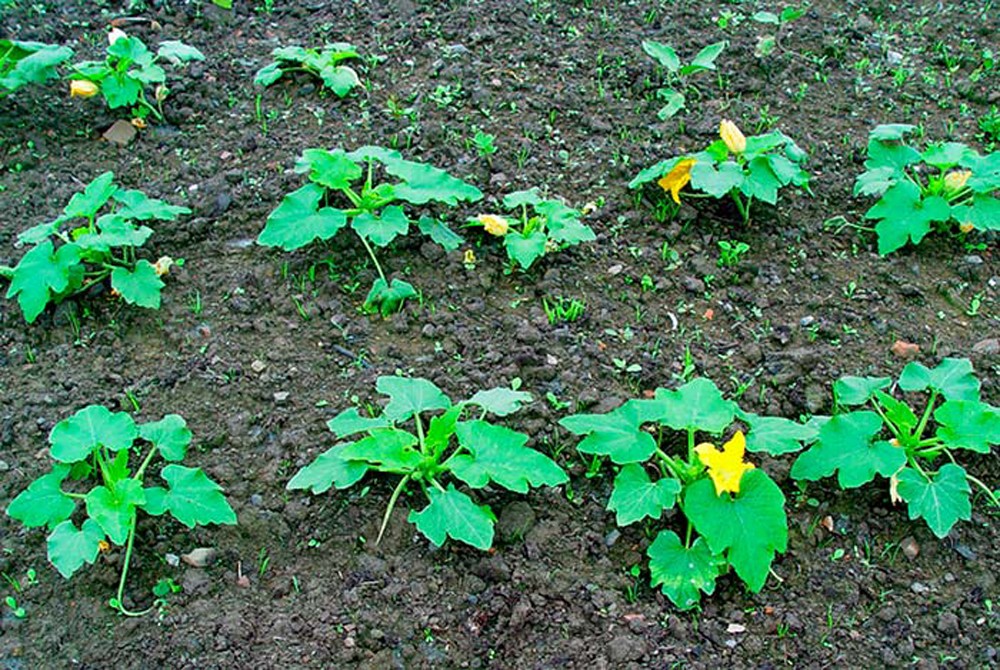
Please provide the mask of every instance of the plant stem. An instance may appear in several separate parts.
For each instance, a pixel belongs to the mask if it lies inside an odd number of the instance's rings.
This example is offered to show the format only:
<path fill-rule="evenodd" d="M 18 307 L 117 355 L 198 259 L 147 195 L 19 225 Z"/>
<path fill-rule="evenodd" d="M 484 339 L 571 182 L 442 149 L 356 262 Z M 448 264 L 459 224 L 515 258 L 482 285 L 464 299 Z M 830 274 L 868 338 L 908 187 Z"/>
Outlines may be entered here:
<path fill-rule="evenodd" d="M 1000 501 L 987 485 L 977 478 L 967 473 L 966 474 L 967 480 L 972 482 L 981 488 L 986 494 L 994 506 L 1000 508 Z"/>
<path fill-rule="evenodd" d="M 392 512 L 399 496 L 412 476 L 412 472 L 401 479 L 394 490 L 391 496 L 385 512 L 375 544 L 377 546 L 380 542 Z"/>
<path fill-rule="evenodd" d="M 141 483 L 145 471 L 157 451 L 155 446 L 153 446 L 144 458 L 139 468 L 133 478 Z"/>
<path fill-rule="evenodd" d="M 932 389 L 931 395 L 922 417 L 913 435 L 915 439 L 920 440 L 928 422 L 938 396 L 938 392 Z"/>
<path fill-rule="evenodd" d="M 743 223 L 747 224 L 749 220 L 749 210 L 748 205 L 745 206 L 736 190 L 734 189 L 729 192 L 735 204 L 743 219 Z"/>
<path fill-rule="evenodd" d="M 365 237 L 359 234 L 358 236 L 361 240 L 365 248 L 372 260 L 380 277 L 388 288 L 388 282 L 384 273 L 369 243 Z"/>
<path fill-rule="evenodd" d="M 131 521 L 124 559 L 116 598 L 112 605 L 122 614 L 126 616 L 135 617 L 142 616 L 153 610 L 153 606 L 140 612 L 134 612 L 126 609 L 123 603 L 123 596 L 134 542 L 136 521 L 136 515 L 133 513 Z"/>
<path fill-rule="evenodd" d="M 695 463 L 695 454 L 694 447 L 695 449 L 694 430 L 692 429 L 688 429 L 688 456 L 687 461 L 689 466 Z"/>

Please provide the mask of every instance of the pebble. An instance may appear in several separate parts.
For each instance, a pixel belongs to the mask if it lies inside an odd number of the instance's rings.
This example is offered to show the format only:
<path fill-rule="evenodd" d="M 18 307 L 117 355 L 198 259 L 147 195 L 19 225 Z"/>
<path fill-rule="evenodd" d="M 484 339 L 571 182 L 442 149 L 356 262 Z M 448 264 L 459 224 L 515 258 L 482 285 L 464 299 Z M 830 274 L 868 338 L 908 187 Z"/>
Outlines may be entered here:
<path fill-rule="evenodd" d="M 215 548 L 205 547 L 199 547 L 186 554 L 182 554 L 180 558 L 188 565 L 197 568 L 203 568 L 213 563 L 217 557 L 218 553 Z"/>
<path fill-rule="evenodd" d="M 604 542 L 607 547 L 612 547 L 617 541 L 621 535 L 620 531 L 616 529 L 612 529 L 604 538 Z"/>
<path fill-rule="evenodd" d="M 900 546 L 904 555 L 910 560 L 914 560 L 919 554 L 920 549 L 917 541 L 912 536 L 908 536 L 900 542 Z"/>
<path fill-rule="evenodd" d="M 624 266 L 621 264 L 615 264 L 608 269 L 607 273 L 611 276 L 615 276 L 619 274 L 624 270 Z"/>
<path fill-rule="evenodd" d="M 172 567 L 178 567 L 180 563 L 180 559 L 178 555 L 171 553 L 167 553 L 164 557 L 165 562 Z"/>
<path fill-rule="evenodd" d="M 278 404 L 284 404 L 288 399 L 290 395 L 290 392 L 284 391 L 274 392 L 273 397 L 274 401 Z"/>
<path fill-rule="evenodd" d="M 973 353 L 979 355 L 994 355 L 1000 352 L 1000 339 L 996 338 L 988 338 L 978 342 L 973 345 L 972 350 Z"/>
<path fill-rule="evenodd" d="M 983 259 L 981 256 L 974 254 L 963 256 L 963 262 L 968 265 L 978 266 L 983 264 Z"/>
<path fill-rule="evenodd" d="M 266 363 L 260 360 L 254 360 L 251 364 L 251 368 L 254 372 L 258 374 L 262 372 L 266 369 L 267 365 Z"/>
<path fill-rule="evenodd" d="M 805 316 L 800 321 L 800 327 L 807 327 L 811 325 L 815 322 L 815 317 L 811 316 Z"/>
<path fill-rule="evenodd" d="M 920 595 L 929 592 L 931 588 L 918 581 L 914 581 L 910 586 L 910 590 L 914 593 Z"/>
<path fill-rule="evenodd" d="M 938 618 L 936 626 L 937 630 L 942 633 L 948 635 L 957 635 L 961 632 L 960 629 L 959 620 L 956 614 L 952 612 L 943 612 Z"/>

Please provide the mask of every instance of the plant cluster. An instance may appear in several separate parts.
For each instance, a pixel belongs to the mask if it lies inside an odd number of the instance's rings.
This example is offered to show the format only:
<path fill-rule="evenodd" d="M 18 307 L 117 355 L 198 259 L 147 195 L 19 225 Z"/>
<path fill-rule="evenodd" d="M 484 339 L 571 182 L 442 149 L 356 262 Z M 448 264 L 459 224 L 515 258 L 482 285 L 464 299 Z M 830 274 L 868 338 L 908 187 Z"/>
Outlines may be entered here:
<path fill-rule="evenodd" d="M 668 120 L 686 107 L 687 95 L 694 93 L 700 97 L 700 93 L 696 87 L 688 81 L 689 77 L 702 72 L 716 70 L 715 61 L 727 45 L 726 41 L 717 42 L 701 49 L 688 64 L 683 64 L 672 46 L 651 40 L 642 41 L 642 49 L 666 70 L 667 85 L 657 90 L 656 95 L 658 99 L 664 100 L 666 104 L 659 110 L 657 115 L 660 120 Z"/>
<path fill-rule="evenodd" d="M 334 487 L 341 490 L 355 485 L 371 470 L 401 477 L 391 496 L 376 541 L 380 540 L 395 504 L 408 485 L 417 484 L 429 500 L 423 510 L 410 512 L 409 519 L 434 545 L 441 546 L 448 537 L 486 551 L 493 545 L 495 516 L 489 506 L 479 504 L 444 478 L 454 478 L 475 490 L 493 484 L 517 493 L 527 493 L 530 487 L 555 486 L 567 482 L 567 476 L 553 460 L 526 445 L 529 436 L 486 421 L 487 414 L 505 418 L 533 399 L 529 393 L 501 387 L 478 392 L 467 400 L 454 403 L 429 380 L 387 376 L 377 379 L 376 389 L 390 398 L 380 415 L 363 417 L 356 408 L 346 409 L 328 423 L 328 427 L 341 441 L 359 435 L 363 437 L 337 443 L 299 471 L 286 486 L 289 490 L 306 489 L 318 495 Z"/>
<path fill-rule="evenodd" d="M 405 300 L 419 295 L 412 285 L 398 278 L 387 279 L 372 247 L 384 248 L 399 236 L 406 235 L 413 223 L 434 241 L 449 251 L 457 248 L 463 241 L 442 219 L 423 214 L 415 223 L 400 203 L 419 206 L 434 202 L 453 206 L 462 201 L 475 202 L 482 198 L 480 190 L 436 167 L 403 159 L 399 152 L 377 146 L 366 146 L 349 153 L 340 150 L 307 149 L 296 163 L 296 171 L 308 174 L 310 183 L 286 195 L 269 217 L 257 240 L 258 244 L 290 251 L 306 246 L 316 240 L 328 240 L 348 224 L 357 235 L 379 274 L 365 300 L 364 309 L 388 315 L 401 308 Z M 398 182 L 375 182 L 375 165 Z"/>
<path fill-rule="evenodd" d="M 168 256 L 161 257 L 155 264 L 137 257 L 137 250 L 153 235 L 153 230 L 142 223 L 154 220 L 171 221 L 191 210 L 148 197 L 142 191 L 122 188 L 115 185 L 113 172 L 105 172 L 72 197 L 60 216 L 53 221 L 28 228 L 18 235 L 18 243 L 33 246 L 13 268 L 0 266 L 0 276 L 10 280 L 6 298 L 17 298 L 26 322 L 33 323 L 49 303 L 57 303 L 70 296 L 81 293 L 110 277 L 112 295 L 120 296 L 127 303 L 158 310 L 164 284 L 161 279 L 175 262 Z"/>
<path fill-rule="evenodd" d="M 305 72 L 319 79 L 340 98 L 344 97 L 354 88 L 362 84 L 355 69 L 341 63 L 345 61 L 359 59 L 360 55 L 352 44 L 345 43 L 334 43 L 319 49 L 296 46 L 280 47 L 273 50 L 272 54 L 274 61 L 256 72 L 253 83 L 266 87 L 276 82 L 288 73 Z"/>
<path fill-rule="evenodd" d="M 38 478 L 8 504 L 7 514 L 30 528 L 45 527 L 50 531 L 47 540 L 48 559 L 67 580 L 85 564 L 93 564 L 99 555 L 113 545 L 126 547 L 116 596 L 108 604 L 125 615 L 142 615 L 125 608 L 124 591 L 135 538 L 138 510 L 157 517 L 166 514 L 189 528 L 210 524 L 236 524 L 236 516 L 218 485 L 200 469 L 178 465 L 185 457 L 192 435 L 182 417 L 172 414 L 157 421 L 137 425 L 129 414 L 110 411 L 103 406 L 91 405 L 58 423 L 49 434 L 50 455 L 55 462 L 50 472 Z M 157 456 L 167 462 L 158 475 L 167 486 L 148 486 L 145 478 L 149 467 Z M 80 526 L 73 519 L 82 501 L 84 509 Z"/>
<path fill-rule="evenodd" d="M 956 227 L 962 232 L 1000 230 L 1000 199 L 996 195 L 1000 188 L 1000 150 L 983 156 L 961 142 L 931 143 L 922 152 L 912 146 L 907 136 L 913 134 L 917 127 L 907 124 L 890 124 L 877 127 L 870 132 L 865 165 L 866 171 L 858 176 L 854 188 L 854 195 L 874 196 L 880 199 L 865 213 L 865 218 L 874 220 L 880 255 L 884 256 L 903 247 L 909 242 L 917 245 L 934 228 L 945 231 Z"/>

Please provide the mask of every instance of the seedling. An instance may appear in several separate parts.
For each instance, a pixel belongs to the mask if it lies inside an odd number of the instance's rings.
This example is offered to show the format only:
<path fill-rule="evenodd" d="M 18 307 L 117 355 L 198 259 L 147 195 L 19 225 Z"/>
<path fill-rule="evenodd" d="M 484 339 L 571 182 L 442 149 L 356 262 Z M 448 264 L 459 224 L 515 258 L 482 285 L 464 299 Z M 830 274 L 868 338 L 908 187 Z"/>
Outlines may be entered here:
<path fill-rule="evenodd" d="M 774 26 L 775 35 L 770 34 L 759 37 L 755 52 L 758 57 L 768 57 L 776 48 L 780 48 L 780 32 L 783 27 L 803 16 L 807 10 L 807 4 L 800 7 L 787 6 L 778 14 L 768 11 L 758 11 L 751 16 L 751 20 L 760 23 Z"/>
<path fill-rule="evenodd" d="M 495 135 L 485 133 L 478 129 L 472 139 L 472 143 L 480 156 L 486 159 L 488 165 L 492 166 L 492 155 L 498 151 L 494 145 Z"/>
<path fill-rule="evenodd" d="M 6 596 L 4 600 L 5 603 L 15 618 L 22 619 L 27 618 L 27 613 L 25 609 L 17 604 L 17 599 L 13 596 Z"/>
<path fill-rule="evenodd" d="M 551 299 L 543 297 L 542 302 L 543 309 L 550 324 L 555 325 L 561 322 L 575 322 L 584 314 L 586 306 L 583 301 L 576 299 L 570 299 L 559 296 Z"/>
<path fill-rule="evenodd" d="M 57 67 L 73 56 L 73 50 L 67 47 L 34 42 L 0 39 L 0 100 L 23 86 L 30 84 L 42 84 L 49 80 L 59 78 Z"/>
<path fill-rule="evenodd" d="M 289 251 L 306 246 L 316 240 L 328 240 L 349 223 L 372 260 L 378 275 L 364 302 L 364 310 L 380 311 L 384 317 L 401 308 L 406 299 L 419 295 L 411 284 L 394 277 L 390 283 L 373 250 L 373 246 L 383 248 L 399 236 L 407 234 L 412 223 L 399 202 L 421 205 L 437 202 L 453 206 L 461 201 L 476 202 L 483 196 L 479 189 L 437 168 L 421 163 L 404 160 L 399 152 L 380 147 L 366 146 L 350 153 L 340 150 L 307 149 L 296 163 L 296 172 L 309 174 L 310 183 L 288 194 L 269 216 L 256 243 Z M 424 214 L 416 224 L 420 231 L 449 251 L 456 250 L 463 241 L 443 220 Z M 375 164 L 381 165 L 386 174 L 399 180 L 395 183 L 374 183 Z M 358 191 L 353 184 L 363 179 Z M 344 208 L 333 206 L 338 200 Z"/>
<path fill-rule="evenodd" d="M 657 388 L 653 399 L 634 399 L 605 414 L 576 414 L 563 419 L 558 423 L 583 439 L 577 446 L 579 453 L 608 458 L 619 467 L 607 508 L 615 513 L 619 527 L 649 518 L 656 521 L 677 505 L 687 521 L 683 539 L 672 530 L 661 530 L 648 550 L 652 587 L 658 586 L 680 610 L 696 608 L 701 593 L 713 594 L 717 577 L 731 567 L 754 593 L 763 587 L 776 552 L 784 552 L 787 544 L 787 523 L 783 494 L 767 474 L 744 461 L 745 450 L 767 452 L 774 455 L 801 448 L 800 442 L 811 438 L 810 428 L 788 420 L 743 413 L 733 401 L 726 400 L 712 381 L 699 377 L 674 390 Z M 710 443 L 698 443 L 698 434 L 716 436 L 729 431 L 737 417 L 751 428 L 748 435 L 735 430 L 720 452 Z M 656 428 L 652 433 L 643 427 L 649 423 Z"/>
<path fill-rule="evenodd" d="M 890 377 L 843 377 L 835 382 L 833 388 L 836 413 L 831 417 L 814 420 L 819 429 L 815 443 L 796 460 L 791 470 L 791 477 L 813 481 L 835 474 L 842 489 L 860 487 L 874 480 L 877 475 L 886 478 L 892 502 L 907 502 L 909 519 L 923 518 L 936 537 L 944 538 L 957 521 L 971 519 L 970 482 L 980 487 L 993 505 L 1000 508 L 1000 501 L 991 489 L 960 466 L 958 456 L 963 449 L 988 455 L 991 446 L 1000 443 L 1000 409 L 980 401 L 980 384 L 968 359 L 945 358 L 936 368 L 930 369 L 918 362 L 907 364 L 895 385 Z M 907 402 L 892 395 L 893 388 L 908 394 L 923 393 L 927 398 L 922 413 L 918 415 Z M 948 462 L 935 469 L 935 464 L 945 456 Z M 928 435 L 932 417 L 935 431 Z"/>
<path fill-rule="evenodd" d="M 353 88 L 361 85 L 358 74 L 351 66 L 341 64 L 345 61 L 359 59 L 360 55 L 350 43 L 335 43 L 319 49 L 296 46 L 275 48 L 272 53 L 274 61 L 257 71 L 254 80 L 255 84 L 266 87 L 276 82 L 286 74 L 298 72 L 305 72 L 319 79 L 340 98 L 347 96 Z"/>
<path fill-rule="evenodd" d="M 718 242 L 720 254 L 717 264 L 720 267 L 733 267 L 739 264 L 744 255 L 748 252 L 750 248 L 748 244 L 738 241 L 727 241 L 723 240 Z"/>
<path fill-rule="evenodd" d="M 137 613 L 127 609 L 123 603 L 125 585 L 133 548 L 138 510 L 157 516 L 167 513 L 188 528 L 209 524 L 236 524 L 236 515 L 224 497 L 221 488 L 200 469 L 176 464 L 184 459 L 192 436 L 183 418 L 177 415 L 168 415 L 158 421 L 137 425 L 129 414 L 112 412 L 103 406 L 91 405 L 58 423 L 49 434 L 50 455 L 56 462 L 50 472 L 38 478 L 9 504 L 7 514 L 30 528 L 46 526 L 49 530 L 47 544 L 49 560 L 67 580 L 85 564 L 93 564 L 99 554 L 111 545 L 126 546 L 116 598 L 109 599 L 109 606 L 128 616 L 141 616 L 154 608 Z M 145 486 L 146 471 L 157 455 L 170 463 L 160 470 L 160 477 L 168 486 Z M 76 513 L 80 500 L 84 503 L 84 520 L 79 529 L 71 518 Z M 139 466 L 133 473 L 129 461 L 134 457 L 142 457 Z M 67 482 L 71 483 L 71 492 L 62 488 Z"/>
<path fill-rule="evenodd" d="M 18 243 L 34 245 L 13 268 L 0 267 L 0 276 L 10 280 L 6 298 L 17 298 L 26 322 L 33 323 L 49 303 L 57 303 L 70 296 L 81 293 L 110 277 L 112 294 L 140 307 L 159 309 L 162 280 L 175 261 L 166 255 L 153 263 L 136 257 L 136 251 L 153 235 L 153 230 L 142 223 L 153 220 L 172 221 L 191 210 L 150 198 L 138 190 L 126 190 L 115 185 L 113 172 L 105 172 L 72 197 L 60 216 L 53 221 L 31 227 L 18 234 Z"/>
<path fill-rule="evenodd" d="M 878 253 L 884 256 L 903 247 L 909 242 L 917 245 L 934 228 L 942 231 L 957 228 L 962 232 L 1000 230 L 1000 199 L 995 196 L 1000 187 L 1000 150 L 983 156 L 964 144 L 953 142 L 930 144 L 922 153 L 910 145 L 906 137 L 917 128 L 907 123 L 876 126 L 869 136 L 866 171 L 857 177 L 853 195 L 879 196 L 879 201 L 866 212 L 865 218 L 878 221 L 873 227 L 878 239 Z"/>
<path fill-rule="evenodd" d="M 378 378 L 375 388 L 390 399 L 379 416 L 363 417 L 356 408 L 346 409 L 326 425 L 342 440 L 359 435 L 363 437 L 337 443 L 299 471 L 286 486 L 289 490 L 305 489 L 319 495 L 333 487 L 346 490 L 372 471 L 402 476 L 389 499 L 376 543 L 380 541 L 397 500 L 410 484 L 417 484 L 430 502 L 422 511 L 411 510 L 408 520 L 437 547 L 449 537 L 486 551 L 493 545 L 495 516 L 488 505 L 480 505 L 451 482 L 441 483 L 449 476 L 476 490 L 492 484 L 523 494 L 531 487 L 561 485 L 569 480 L 556 462 L 526 446 L 529 436 L 486 421 L 487 414 L 505 418 L 533 399 L 529 393 L 501 387 L 478 392 L 471 398 L 454 404 L 441 390 L 428 380 L 386 376 Z"/>
<path fill-rule="evenodd" d="M 130 37 L 116 27 L 108 35 L 109 44 L 105 61 L 86 61 L 74 64 L 71 85 L 71 95 L 79 97 L 91 97 L 100 92 L 110 109 L 130 108 L 135 118 L 144 119 L 150 112 L 158 121 L 163 119 L 162 104 L 170 91 L 165 85 L 166 73 L 162 64 L 183 65 L 195 60 L 205 60 L 204 55 L 199 50 L 180 41 L 162 41 L 155 55 L 138 37 Z M 155 86 L 152 103 L 146 96 L 146 86 Z"/>
<path fill-rule="evenodd" d="M 528 190 L 514 192 L 504 196 L 502 202 L 504 209 L 518 211 L 518 219 L 511 220 L 502 216 L 485 214 L 469 220 L 470 225 L 480 225 L 491 235 L 502 237 L 509 259 L 527 271 L 535 261 L 545 255 L 581 243 L 595 240 L 596 236 L 590 227 L 580 221 L 582 213 L 555 199 L 543 199 L 536 187 Z M 529 207 L 534 212 L 529 216 Z"/>
<path fill-rule="evenodd" d="M 686 107 L 687 95 L 695 94 L 700 98 L 700 91 L 688 81 L 689 77 L 701 72 L 716 70 L 715 61 L 728 44 L 725 40 L 705 47 L 697 53 L 689 64 L 683 66 L 673 46 L 648 40 L 642 43 L 643 50 L 666 70 L 666 86 L 657 90 L 656 96 L 667 103 L 659 110 L 657 115 L 660 120 L 667 120 Z"/>
<path fill-rule="evenodd" d="M 731 197 L 745 224 L 749 223 L 752 203 L 756 198 L 775 206 L 780 188 L 790 185 L 809 191 L 809 174 L 801 167 L 808 155 L 790 138 L 778 131 L 746 138 L 736 125 L 725 119 L 720 124 L 720 138 L 698 153 L 668 159 L 642 171 L 628 185 L 634 189 L 654 181 L 680 206 L 680 192 L 687 185 L 714 198 Z"/>

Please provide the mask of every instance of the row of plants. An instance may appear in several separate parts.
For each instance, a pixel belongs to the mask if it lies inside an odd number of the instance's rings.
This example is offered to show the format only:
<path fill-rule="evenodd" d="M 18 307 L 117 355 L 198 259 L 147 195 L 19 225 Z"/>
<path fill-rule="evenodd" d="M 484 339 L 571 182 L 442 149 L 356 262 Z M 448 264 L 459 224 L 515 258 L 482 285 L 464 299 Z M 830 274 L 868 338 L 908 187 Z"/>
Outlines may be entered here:
<path fill-rule="evenodd" d="M 606 460 L 615 476 L 607 506 L 620 526 L 656 522 L 659 529 L 647 550 L 651 586 L 658 587 L 681 611 L 698 605 L 702 593 L 712 595 L 719 577 L 732 571 L 754 593 L 763 588 L 777 553 L 787 551 L 788 527 L 784 494 L 765 470 L 746 460 L 747 452 L 779 457 L 798 452 L 790 476 L 801 483 L 833 476 L 843 490 L 882 481 L 893 504 L 906 503 L 909 519 L 922 519 L 936 536 L 944 539 L 958 521 L 971 519 L 973 485 L 998 509 L 998 494 L 960 465 L 963 450 L 983 454 L 1000 441 L 1000 409 L 980 400 L 980 385 L 969 360 L 946 358 L 933 370 L 917 362 L 908 364 L 897 378 L 844 376 L 833 384 L 833 414 L 802 422 L 745 412 L 708 378 L 696 378 L 675 389 L 657 388 L 651 397 L 631 400 L 604 414 L 572 414 L 558 424 L 581 439 L 575 449 L 596 474 Z M 382 376 L 375 390 L 388 398 L 379 411 L 366 414 L 351 406 L 326 423 L 337 441 L 292 477 L 286 488 L 320 494 L 357 485 L 371 472 L 397 477 L 375 542 L 379 542 L 401 494 L 418 487 L 427 505 L 409 512 L 408 520 L 437 547 L 450 538 L 484 551 L 493 547 L 496 514 L 466 491 L 494 487 L 525 495 L 532 487 L 568 485 L 569 477 L 555 460 L 528 445 L 531 436 L 496 423 L 533 401 L 531 394 L 515 387 L 484 390 L 456 403 L 428 379 Z M 57 424 L 48 436 L 53 467 L 8 504 L 7 514 L 27 526 L 48 528 L 48 559 L 66 579 L 112 545 L 125 547 L 118 590 L 110 605 L 125 615 L 143 614 L 126 608 L 124 594 L 139 510 L 154 516 L 168 514 L 186 526 L 236 523 L 236 516 L 218 485 L 201 470 L 181 465 L 193 436 L 180 415 L 137 425 L 129 415 L 92 404 Z M 169 462 L 158 473 L 165 486 L 149 485 L 145 474 L 156 458 Z"/>

